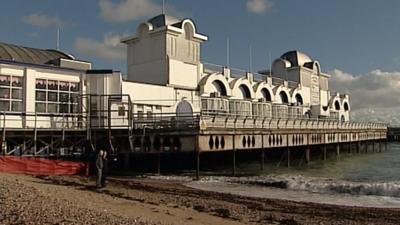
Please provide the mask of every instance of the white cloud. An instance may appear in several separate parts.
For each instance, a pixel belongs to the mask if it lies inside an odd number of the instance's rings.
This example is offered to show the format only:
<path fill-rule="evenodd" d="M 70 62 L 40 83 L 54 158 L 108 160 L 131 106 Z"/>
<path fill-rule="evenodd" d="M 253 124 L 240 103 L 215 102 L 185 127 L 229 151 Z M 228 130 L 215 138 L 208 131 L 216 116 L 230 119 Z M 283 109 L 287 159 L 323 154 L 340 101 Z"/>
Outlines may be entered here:
<path fill-rule="evenodd" d="M 28 15 L 23 17 L 22 20 L 24 22 L 31 25 L 42 28 L 46 28 L 53 27 L 62 28 L 70 24 L 66 22 L 57 17 L 43 14 L 35 13 L 32 14 Z"/>
<path fill-rule="evenodd" d="M 141 18 L 150 17 L 160 14 L 162 11 L 162 5 L 159 3 L 162 1 L 148 0 L 121 0 L 117 3 L 110 0 L 99 0 L 99 4 L 101 16 L 104 20 L 111 22 L 118 23 L 122 23 L 139 19 Z M 174 16 L 183 15 L 176 8 L 170 5 L 166 5 L 166 10 L 167 14 Z"/>
<path fill-rule="evenodd" d="M 353 75 L 336 69 L 328 73 L 332 75 L 330 82 L 331 87 L 330 89 L 338 92 L 351 94 L 350 95 L 352 110 L 352 118 L 356 120 L 378 121 L 395 123 L 400 124 L 400 120 L 397 118 L 400 112 L 400 72 L 385 72 L 380 70 L 376 70 L 360 75 Z"/>
<path fill-rule="evenodd" d="M 90 38 L 80 37 L 76 37 L 74 44 L 74 49 L 81 54 L 87 56 L 113 61 L 124 61 L 126 58 L 126 49 L 125 45 L 120 42 L 122 35 L 114 34 L 110 32 L 110 33 L 105 34 L 102 41 L 95 40 Z"/>
<path fill-rule="evenodd" d="M 272 0 L 247 0 L 247 4 L 246 4 L 248 11 L 249 11 L 256 14 L 263 14 L 269 10 L 274 6 L 273 2 L 270 1 Z"/>

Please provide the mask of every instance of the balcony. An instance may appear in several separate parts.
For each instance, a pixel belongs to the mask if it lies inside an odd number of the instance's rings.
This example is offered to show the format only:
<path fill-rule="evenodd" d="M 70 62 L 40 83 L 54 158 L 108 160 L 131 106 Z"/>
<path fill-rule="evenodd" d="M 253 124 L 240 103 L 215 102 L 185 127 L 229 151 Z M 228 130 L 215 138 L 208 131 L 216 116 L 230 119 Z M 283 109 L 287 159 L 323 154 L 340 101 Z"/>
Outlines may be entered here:
<path fill-rule="evenodd" d="M 262 117 L 271 118 L 272 117 L 272 113 L 271 108 L 272 108 L 271 103 L 267 102 L 254 102 L 252 105 L 253 112 L 253 116 L 256 117 Z"/>
<path fill-rule="evenodd" d="M 229 109 L 231 114 L 239 116 L 252 116 L 252 102 L 247 100 L 230 100 L 229 103 Z"/>
<path fill-rule="evenodd" d="M 201 101 L 201 109 L 202 113 L 209 114 L 214 114 L 212 115 L 219 114 L 228 114 L 229 112 L 229 100 L 227 99 L 212 97 L 208 98 L 202 98 Z"/>
<path fill-rule="evenodd" d="M 272 118 L 288 118 L 288 111 L 289 106 L 288 105 L 276 104 L 272 104 Z"/>

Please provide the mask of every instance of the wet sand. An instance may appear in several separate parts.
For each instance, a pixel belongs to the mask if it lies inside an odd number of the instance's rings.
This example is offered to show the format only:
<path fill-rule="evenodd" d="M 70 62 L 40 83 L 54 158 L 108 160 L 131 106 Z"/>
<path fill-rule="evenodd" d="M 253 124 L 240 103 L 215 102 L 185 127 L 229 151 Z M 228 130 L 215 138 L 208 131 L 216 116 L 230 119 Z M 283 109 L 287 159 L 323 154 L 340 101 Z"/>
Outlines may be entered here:
<path fill-rule="evenodd" d="M 0 173 L 0 224 L 162 224 L 222 224 L 272 224 L 293 225 L 302 224 L 306 225 L 335 224 L 351 225 L 356 224 L 374 224 L 378 225 L 389 224 L 400 225 L 400 209 L 389 209 L 350 207 L 324 204 L 308 203 L 238 196 L 236 195 L 197 190 L 186 186 L 180 181 L 157 180 L 146 178 L 110 178 L 106 189 L 97 190 L 94 186 L 94 180 L 76 176 L 37 176 L 8 174 Z"/>

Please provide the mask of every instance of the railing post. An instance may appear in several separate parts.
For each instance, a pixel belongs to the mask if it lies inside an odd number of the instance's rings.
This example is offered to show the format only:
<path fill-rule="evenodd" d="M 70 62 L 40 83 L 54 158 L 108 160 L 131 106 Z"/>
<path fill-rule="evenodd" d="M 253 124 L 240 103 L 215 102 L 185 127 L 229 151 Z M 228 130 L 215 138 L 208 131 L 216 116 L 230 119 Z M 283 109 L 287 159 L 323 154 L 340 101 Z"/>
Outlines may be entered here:
<path fill-rule="evenodd" d="M 34 155 L 36 155 L 37 149 L 37 113 L 35 110 L 35 114 L 34 127 Z"/>
<path fill-rule="evenodd" d="M 4 111 L 3 114 L 3 122 L 2 143 L 2 147 L 1 145 L 3 155 L 6 156 L 7 154 L 6 138 L 6 115 Z"/>

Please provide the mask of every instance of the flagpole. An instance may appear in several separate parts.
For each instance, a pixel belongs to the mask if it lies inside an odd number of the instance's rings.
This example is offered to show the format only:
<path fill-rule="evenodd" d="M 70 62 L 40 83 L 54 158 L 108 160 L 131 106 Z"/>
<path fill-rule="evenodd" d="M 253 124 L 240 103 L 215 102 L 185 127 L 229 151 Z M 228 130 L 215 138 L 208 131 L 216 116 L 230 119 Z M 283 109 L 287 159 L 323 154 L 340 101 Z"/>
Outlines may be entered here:
<path fill-rule="evenodd" d="M 227 68 L 231 67 L 230 66 L 230 40 L 228 36 L 227 41 Z"/>

